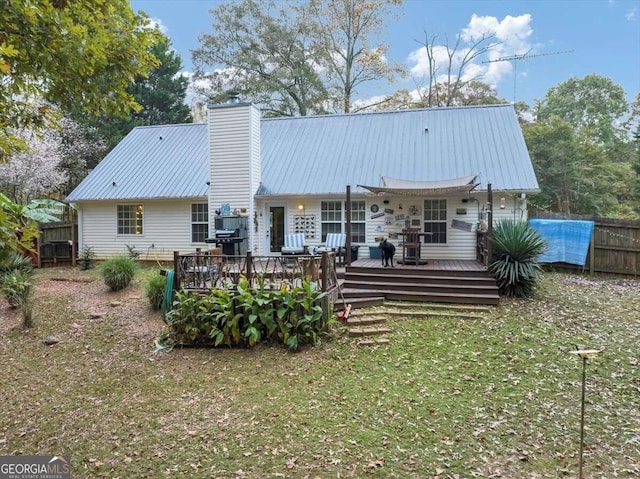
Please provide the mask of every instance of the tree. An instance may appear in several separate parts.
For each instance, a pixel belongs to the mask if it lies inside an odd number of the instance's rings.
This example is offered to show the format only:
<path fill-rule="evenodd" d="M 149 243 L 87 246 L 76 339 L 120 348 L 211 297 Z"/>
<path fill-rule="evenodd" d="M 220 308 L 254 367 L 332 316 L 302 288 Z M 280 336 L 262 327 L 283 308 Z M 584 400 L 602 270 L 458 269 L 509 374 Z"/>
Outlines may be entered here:
<path fill-rule="evenodd" d="M 492 103 L 505 103 L 498 98 L 494 88 L 481 82 L 484 71 L 476 68 L 475 61 L 480 57 L 496 47 L 494 40 L 494 35 L 486 34 L 471 38 L 469 45 L 463 45 L 463 36 L 458 36 L 454 45 L 450 46 L 448 38 L 444 45 L 437 45 L 437 36 L 425 33 L 425 38 L 418 53 L 426 56 L 427 62 L 426 86 L 420 86 L 417 91 L 420 96 L 420 105 L 426 107 L 433 107 L 452 106 L 462 104 L 460 100 L 466 97 L 476 98 L 480 101 L 488 100 Z"/>
<path fill-rule="evenodd" d="M 369 45 L 379 33 L 391 6 L 400 4 L 400 0 L 337 0 L 323 1 L 309 0 L 305 3 L 287 3 L 285 9 L 272 0 L 240 0 L 236 2 L 221 5 L 213 11 L 213 34 L 200 35 L 202 46 L 193 52 L 193 60 L 197 68 L 194 80 L 207 80 L 207 86 L 196 90 L 214 101 L 224 100 L 225 90 L 234 89 L 259 106 L 267 116 L 286 116 L 325 113 L 332 110 L 348 112 L 353 110 L 353 98 L 360 86 L 366 82 L 383 79 L 391 80 L 401 68 L 386 64 L 386 44 Z M 371 104 L 363 104 L 359 109 L 370 108 Z"/>
<path fill-rule="evenodd" d="M 45 196 L 56 190 L 60 185 L 66 182 L 67 178 L 64 172 L 59 169 L 62 158 L 61 140 L 57 130 L 49 127 L 38 130 L 22 130 L 15 132 L 14 136 L 19 138 L 27 145 L 27 149 L 14 153 L 6 164 L 0 164 L 0 191 L 4 192 L 14 203 L 27 203 L 32 199 Z"/>
<path fill-rule="evenodd" d="M 531 198 L 531 204 L 541 209 L 566 213 L 619 216 L 621 209 L 617 198 L 627 190 L 626 181 L 630 172 L 629 164 L 609 162 L 604 147 L 595 142 L 581 130 L 576 131 L 570 123 L 557 117 L 552 117 L 548 122 L 539 121 L 524 128 L 525 138 L 541 188 L 541 193 Z"/>
<path fill-rule="evenodd" d="M 392 8 L 402 5 L 402 0 L 310 0 L 307 8 L 312 12 L 319 27 L 316 31 L 320 34 L 320 47 L 318 51 L 321 56 L 334 109 L 347 113 L 353 110 L 353 98 L 360 86 L 368 82 L 382 80 L 392 81 L 404 70 L 399 66 L 387 62 L 387 45 L 378 40 L 386 20 L 392 16 Z M 361 109 L 367 108 L 372 105 L 364 105 Z"/>
<path fill-rule="evenodd" d="M 52 116 L 47 104 L 40 103 L 41 99 L 60 105 L 65 110 L 75 109 L 90 114 L 120 114 L 138 108 L 133 96 L 125 91 L 134 77 L 146 74 L 156 62 L 149 49 L 156 39 L 155 30 L 149 28 L 147 17 L 133 12 L 127 0 L 13 0 L 2 4 L 0 11 L 0 112 L 0 159 L 5 159 L 23 143 L 9 132 L 35 125 L 41 125 Z"/>
<path fill-rule="evenodd" d="M 184 103 L 189 82 L 188 78 L 180 74 L 182 67 L 182 58 L 172 49 L 170 40 L 161 33 L 157 32 L 158 41 L 150 47 L 150 53 L 157 59 L 157 65 L 149 71 L 148 76 L 139 75 L 131 85 L 126 90 L 140 107 L 138 111 L 130 112 L 123 116 L 105 115 L 98 117 L 87 117 L 77 110 L 69 114 L 85 127 L 88 134 L 100 140 L 105 139 L 107 143 L 107 150 L 112 150 L 135 126 L 187 123 L 193 122 L 189 106 Z"/>
<path fill-rule="evenodd" d="M 620 127 L 620 120 L 628 111 L 629 106 L 626 100 L 624 89 L 609 79 L 596 74 L 590 74 L 581 79 L 574 77 L 548 90 L 544 98 L 535 105 L 536 116 L 539 121 L 549 120 L 552 116 L 556 116 L 566 121 L 578 129 L 587 129 L 595 141 L 607 146 L 612 146 L 616 139 L 620 139 L 624 133 L 624 129 Z"/>
<path fill-rule="evenodd" d="M 213 101 L 224 101 L 227 90 L 232 89 L 261 107 L 266 116 L 284 116 L 305 115 L 325 112 L 325 103 L 328 97 L 327 91 L 320 78 L 314 42 L 316 26 L 305 17 L 295 5 L 288 4 L 279 10 L 272 0 L 242 0 L 234 3 L 222 4 L 212 11 L 214 34 L 204 34 L 200 36 L 201 47 L 193 51 L 193 61 L 196 67 L 194 78 L 196 82 L 206 79 L 207 87 L 196 88 L 197 92 L 206 96 Z"/>

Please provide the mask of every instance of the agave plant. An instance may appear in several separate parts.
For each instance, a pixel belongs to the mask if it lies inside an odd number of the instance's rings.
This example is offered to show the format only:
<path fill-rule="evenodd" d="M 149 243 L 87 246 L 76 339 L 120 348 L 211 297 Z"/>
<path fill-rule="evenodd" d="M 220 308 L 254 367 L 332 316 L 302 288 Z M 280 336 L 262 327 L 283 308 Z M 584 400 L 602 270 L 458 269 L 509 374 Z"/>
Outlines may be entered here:
<path fill-rule="evenodd" d="M 539 233 L 526 222 L 510 220 L 503 220 L 494 227 L 492 236 L 493 256 L 489 269 L 496 279 L 500 294 L 507 296 L 526 297 L 531 295 L 536 284 L 541 276 L 541 266 L 536 259 L 547 249 L 547 242 Z"/>

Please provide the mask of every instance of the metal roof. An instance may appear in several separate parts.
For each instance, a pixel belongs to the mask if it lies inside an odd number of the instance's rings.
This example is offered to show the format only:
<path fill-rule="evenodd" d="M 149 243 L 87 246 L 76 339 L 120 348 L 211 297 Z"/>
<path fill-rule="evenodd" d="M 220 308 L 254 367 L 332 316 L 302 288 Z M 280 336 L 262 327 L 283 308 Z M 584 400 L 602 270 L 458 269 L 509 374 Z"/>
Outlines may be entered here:
<path fill-rule="evenodd" d="M 439 181 L 474 175 L 478 175 L 479 189 L 485 189 L 488 182 L 494 190 L 538 191 L 538 184 L 514 108 L 510 105 L 492 106 L 437 108 L 326 116 L 267 119 L 262 120 L 262 185 L 257 194 L 320 194 L 343 193 L 347 184 L 351 184 L 353 192 L 365 192 L 358 185 L 381 185 L 381 176 L 413 181 Z"/>
<path fill-rule="evenodd" d="M 261 119 L 261 143 L 262 181 L 257 195 L 318 195 L 343 194 L 347 184 L 352 184 L 352 192 L 366 192 L 355 185 L 380 185 L 382 176 L 415 181 L 441 181 L 477 174 L 478 189 L 485 189 L 488 182 L 494 190 L 536 191 L 539 187 L 514 109 L 510 104 L 492 106 L 439 108 L 323 116 Z M 69 196 L 67 200 L 201 197 L 207 195 L 208 164 L 207 126 L 203 124 L 136 127 Z"/>
<path fill-rule="evenodd" d="M 205 123 L 136 127 L 110 152 L 67 198 L 68 201 L 92 200 L 114 200 L 162 198 L 189 198 L 206 196 L 208 191 L 208 154 L 207 131 Z"/>

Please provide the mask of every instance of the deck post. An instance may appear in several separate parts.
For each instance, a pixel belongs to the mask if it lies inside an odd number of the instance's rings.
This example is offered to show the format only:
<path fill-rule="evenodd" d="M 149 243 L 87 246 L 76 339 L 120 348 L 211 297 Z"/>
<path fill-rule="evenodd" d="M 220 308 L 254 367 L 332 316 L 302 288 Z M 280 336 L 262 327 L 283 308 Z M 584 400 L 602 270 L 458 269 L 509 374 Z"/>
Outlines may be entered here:
<path fill-rule="evenodd" d="M 488 205 L 487 218 L 487 227 L 488 225 L 487 234 L 487 265 L 491 263 L 493 254 L 492 236 L 493 226 L 493 200 L 492 187 L 491 183 L 488 183 L 487 188 L 487 201 Z"/>
<path fill-rule="evenodd" d="M 351 243 L 352 239 L 351 216 L 352 211 L 351 198 L 351 186 L 347 184 L 346 189 L 346 227 L 345 262 L 346 266 L 351 266 Z"/>
<path fill-rule="evenodd" d="M 249 286 L 253 288 L 252 268 L 252 253 L 251 251 L 247 251 L 246 256 L 246 272 L 245 270 L 246 277 L 249 282 Z"/>
<path fill-rule="evenodd" d="M 173 258 L 174 278 L 174 291 L 177 291 L 180 287 L 179 266 L 179 252 L 174 250 L 173 254 Z"/>

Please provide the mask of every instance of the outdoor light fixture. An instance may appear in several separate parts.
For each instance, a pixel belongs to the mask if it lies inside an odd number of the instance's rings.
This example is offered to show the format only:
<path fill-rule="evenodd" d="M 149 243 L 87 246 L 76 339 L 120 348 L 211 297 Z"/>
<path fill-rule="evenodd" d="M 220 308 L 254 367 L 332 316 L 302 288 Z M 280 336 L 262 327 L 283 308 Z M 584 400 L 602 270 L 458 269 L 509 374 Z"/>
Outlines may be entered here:
<path fill-rule="evenodd" d="M 576 348 L 576 350 L 570 351 L 571 354 L 575 354 L 581 357 L 583 362 L 582 385 L 581 408 L 580 438 L 579 470 L 579 479 L 583 479 L 583 463 L 584 441 L 584 432 L 585 410 L 585 401 L 586 379 L 586 365 L 588 359 L 595 359 L 602 350 L 596 350 L 592 349 L 586 350 L 581 350 Z"/>

